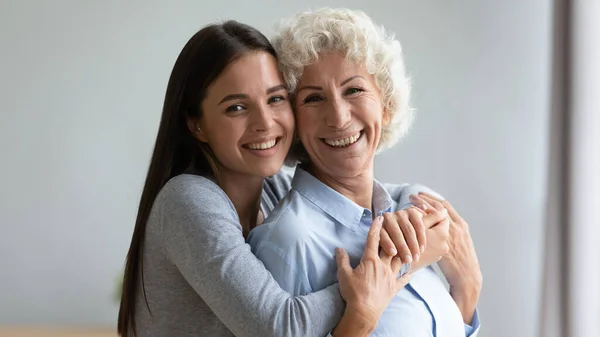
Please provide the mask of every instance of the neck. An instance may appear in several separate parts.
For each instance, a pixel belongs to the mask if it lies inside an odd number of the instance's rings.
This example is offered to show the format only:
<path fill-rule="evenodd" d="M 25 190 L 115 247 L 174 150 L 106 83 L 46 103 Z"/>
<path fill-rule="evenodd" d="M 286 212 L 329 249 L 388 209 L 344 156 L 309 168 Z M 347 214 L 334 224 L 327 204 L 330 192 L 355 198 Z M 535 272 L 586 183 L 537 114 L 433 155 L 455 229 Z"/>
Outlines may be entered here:
<path fill-rule="evenodd" d="M 239 216 L 243 231 L 245 236 L 253 228 L 257 225 L 257 221 L 260 207 L 261 196 L 264 178 L 229 172 L 225 170 L 220 170 L 217 180 L 218 185 L 222 188 L 231 200 Z"/>
<path fill-rule="evenodd" d="M 349 177 L 335 177 L 319 170 L 312 165 L 309 167 L 309 171 L 318 179 L 325 184 L 363 208 L 372 209 L 373 187 L 373 166 L 357 175 Z"/>

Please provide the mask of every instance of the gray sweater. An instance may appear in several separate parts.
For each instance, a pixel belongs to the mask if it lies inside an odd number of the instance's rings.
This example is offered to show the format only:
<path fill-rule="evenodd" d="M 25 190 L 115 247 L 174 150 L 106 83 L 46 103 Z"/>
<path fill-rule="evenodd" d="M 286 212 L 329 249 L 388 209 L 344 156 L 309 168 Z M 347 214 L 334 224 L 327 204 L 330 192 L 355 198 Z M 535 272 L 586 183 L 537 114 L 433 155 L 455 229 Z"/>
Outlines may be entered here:
<path fill-rule="evenodd" d="M 144 249 L 143 276 L 149 311 L 140 288 L 136 302 L 138 336 L 236 336 L 240 337 L 299 336 L 325 336 L 337 323 L 343 314 L 344 304 L 336 285 L 308 295 L 293 297 L 282 289 L 263 265 L 251 252 L 249 246 L 245 242 L 237 213 L 228 196 L 211 180 L 196 175 L 180 175 L 170 180 L 160 192 L 155 202 L 148 222 Z M 261 208 L 268 214 L 290 189 L 291 177 L 288 173 L 282 172 L 266 181 L 263 191 Z"/>

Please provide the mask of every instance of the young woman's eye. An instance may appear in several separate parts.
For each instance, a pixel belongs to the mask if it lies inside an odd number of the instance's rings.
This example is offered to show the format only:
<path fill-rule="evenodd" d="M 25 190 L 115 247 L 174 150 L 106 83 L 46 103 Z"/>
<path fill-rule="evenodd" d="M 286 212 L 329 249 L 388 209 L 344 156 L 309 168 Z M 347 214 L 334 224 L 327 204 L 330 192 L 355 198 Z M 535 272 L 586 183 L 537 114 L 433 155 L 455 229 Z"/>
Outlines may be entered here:
<path fill-rule="evenodd" d="M 269 104 L 277 103 L 285 101 L 285 97 L 283 96 L 277 95 L 279 96 L 275 96 L 271 97 L 268 101 L 268 105 Z"/>
<path fill-rule="evenodd" d="M 229 106 L 226 110 L 226 112 L 239 112 L 245 110 L 245 107 L 239 104 Z"/>
<path fill-rule="evenodd" d="M 309 95 L 304 99 L 303 103 L 312 103 L 321 101 L 323 99 L 318 95 Z"/>
<path fill-rule="evenodd" d="M 348 88 L 344 93 L 346 95 L 351 95 L 365 91 L 359 88 L 353 87 L 352 88 Z"/>

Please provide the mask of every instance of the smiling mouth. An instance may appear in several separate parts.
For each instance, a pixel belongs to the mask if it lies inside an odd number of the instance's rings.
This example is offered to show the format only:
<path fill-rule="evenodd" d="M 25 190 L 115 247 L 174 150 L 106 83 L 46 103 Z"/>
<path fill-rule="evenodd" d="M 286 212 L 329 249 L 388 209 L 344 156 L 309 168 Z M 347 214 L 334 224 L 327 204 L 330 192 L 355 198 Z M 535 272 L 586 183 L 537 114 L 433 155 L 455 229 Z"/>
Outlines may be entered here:
<path fill-rule="evenodd" d="M 343 138 L 339 139 L 324 138 L 320 139 L 326 144 L 332 147 L 339 148 L 344 148 L 349 146 L 355 143 L 360 139 L 362 135 L 362 131 L 360 131 L 348 137 Z"/>
<path fill-rule="evenodd" d="M 243 147 L 247 149 L 254 150 L 267 150 L 273 147 L 278 143 L 281 138 L 282 137 L 276 137 L 276 138 L 264 142 L 256 143 L 252 143 L 244 144 Z"/>

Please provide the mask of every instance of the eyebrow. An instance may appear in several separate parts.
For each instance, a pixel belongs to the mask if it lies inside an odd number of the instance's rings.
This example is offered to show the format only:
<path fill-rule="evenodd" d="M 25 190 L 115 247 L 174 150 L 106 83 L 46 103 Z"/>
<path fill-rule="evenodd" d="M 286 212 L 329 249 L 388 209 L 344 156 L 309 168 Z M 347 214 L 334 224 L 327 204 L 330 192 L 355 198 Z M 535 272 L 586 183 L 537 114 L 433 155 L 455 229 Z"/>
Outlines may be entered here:
<path fill-rule="evenodd" d="M 269 94 L 283 90 L 287 90 L 286 86 L 284 84 L 280 84 L 280 85 L 275 86 L 268 89 L 267 89 L 266 93 Z"/>
<path fill-rule="evenodd" d="M 361 76 L 357 75 L 350 77 L 345 80 L 341 82 L 340 86 L 343 86 L 352 80 L 358 78 L 365 79 Z"/>
<path fill-rule="evenodd" d="M 302 90 L 312 89 L 313 90 L 323 90 L 323 88 L 318 86 L 303 86 L 296 91 L 296 93 L 300 92 Z M 343 86 L 354 79 L 358 78 L 365 79 L 361 76 L 357 75 L 353 76 L 352 76 L 346 79 L 340 83 L 340 86 Z"/>
<path fill-rule="evenodd" d="M 219 105 L 227 101 L 235 100 L 240 99 L 249 99 L 249 95 L 245 94 L 237 93 L 239 94 L 231 94 L 224 97 L 218 104 Z M 271 87 L 266 90 L 266 94 L 270 94 L 278 91 L 285 90 L 286 90 L 286 86 L 282 84 L 279 85 Z"/>

